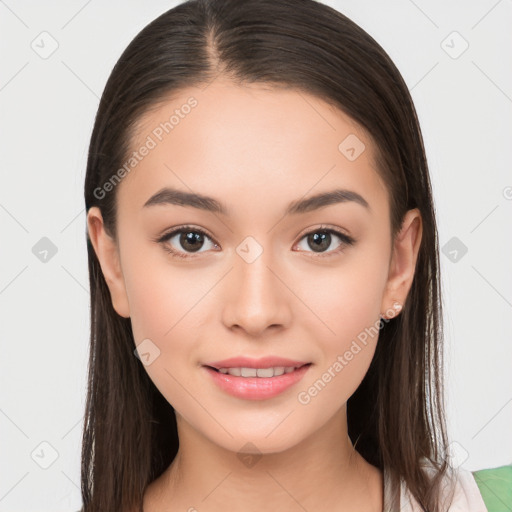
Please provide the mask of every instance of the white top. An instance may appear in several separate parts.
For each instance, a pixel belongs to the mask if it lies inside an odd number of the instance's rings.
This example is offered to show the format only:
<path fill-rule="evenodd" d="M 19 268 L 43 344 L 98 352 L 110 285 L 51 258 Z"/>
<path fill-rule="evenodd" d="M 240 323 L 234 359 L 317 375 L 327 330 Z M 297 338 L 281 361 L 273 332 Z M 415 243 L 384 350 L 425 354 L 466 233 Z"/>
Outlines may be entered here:
<path fill-rule="evenodd" d="M 460 467 L 456 469 L 452 468 L 444 478 L 443 494 L 446 512 L 488 512 L 477 484 L 471 472 Z M 422 508 L 406 487 L 404 480 L 401 481 L 399 497 L 397 490 L 392 488 L 388 473 L 385 468 L 384 473 L 384 512 L 422 512 Z M 455 483 L 455 487 L 451 487 L 450 475 Z M 432 470 L 432 468 L 427 466 L 427 470 Z M 450 508 L 446 508 L 447 504 Z"/>

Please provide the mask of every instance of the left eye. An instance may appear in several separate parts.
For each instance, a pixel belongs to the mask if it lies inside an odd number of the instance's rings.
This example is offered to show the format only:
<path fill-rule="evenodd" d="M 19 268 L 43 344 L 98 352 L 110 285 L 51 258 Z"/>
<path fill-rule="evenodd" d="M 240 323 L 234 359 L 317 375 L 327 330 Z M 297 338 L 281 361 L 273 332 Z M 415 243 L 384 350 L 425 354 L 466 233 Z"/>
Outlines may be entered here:
<path fill-rule="evenodd" d="M 338 253 L 344 250 L 346 246 L 353 245 L 355 241 L 352 237 L 333 229 L 326 228 L 324 229 L 316 229 L 304 235 L 302 239 L 306 239 L 306 243 L 312 247 L 314 252 L 320 253 L 320 257 L 325 255 L 329 256 L 333 254 Z M 335 250 L 329 251 L 322 251 L 322 249 L 328 248 L 331 244 L 333 235 L 342 241 Z"/>
<path fill-rule="evenodd" d="M 312 247 L 314 252 L 322 256 L 326 253 L 329 255 L 340 252 L 347 246 L 353 245 L 355 241 L 352 237 L 331 228 L 324 228 L 322 227 L 306 233 L 301 239 L 301 241 L 305 239 L 307 244 Z M 163 244 L 165 250 L 174 256 L 184 258 L 194 257 L 173 247 L 171 243 L 172 239 L 178 237 L 178 242 L 184 250 L 193 253 L 199 252 L 202 247 L 205 239 L 212 240 L 203 230 L 197 228 L 184 226 L 164 235 L 155 241 Z M 342 241 L 335 250 L 325 251 L 323 249 L 329 248 L 332 242 L 332 234 Z M 215 243 L 211 243 L 215 247 L 220 247 Z"/>

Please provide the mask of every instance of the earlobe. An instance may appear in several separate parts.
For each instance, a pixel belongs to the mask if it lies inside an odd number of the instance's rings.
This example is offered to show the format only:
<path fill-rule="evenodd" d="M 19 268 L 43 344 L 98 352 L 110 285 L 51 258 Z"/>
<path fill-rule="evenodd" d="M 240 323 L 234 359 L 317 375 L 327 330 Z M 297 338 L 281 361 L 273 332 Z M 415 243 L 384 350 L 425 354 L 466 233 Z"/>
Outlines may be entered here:
<path fill-rule="evenodd" d="M 113 307 L 118 314 L 126 319 L 130 317 L 129 307 L 124 279 L 120 263 L 118 248 L 115 241 L 105 230 L 101 212 L 98 207 L 91 207 L 87 214 L 87 222 L 88 234 L 101 267 L 102 272 L 110 292 Z"/>
<path fill-rule="evenodd" d="M 416 208 L 408 211 L 404 217 L 401 228 L 394 240 L 393 252 L 389 268 L 388 278 L 382 304 L 380 309 L 385 311 L 389 309 L 395 310 L 397 315 L 402 308 L 413 282 L 416 264 L 421 244 L 422 234 L 422 219 L 419 210 Z M 395 304 L 399 304 L 400 306 L 397 311 Z M 390 315 L 380 315 L 385 318 Z"/>

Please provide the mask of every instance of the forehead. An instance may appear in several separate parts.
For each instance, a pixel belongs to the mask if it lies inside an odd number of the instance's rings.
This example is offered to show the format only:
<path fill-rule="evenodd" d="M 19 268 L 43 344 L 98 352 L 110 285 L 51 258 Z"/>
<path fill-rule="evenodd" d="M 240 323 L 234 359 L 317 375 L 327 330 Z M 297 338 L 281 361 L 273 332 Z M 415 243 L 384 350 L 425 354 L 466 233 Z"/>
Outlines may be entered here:
<path fill-rule="evenodd" d="M 207 132 L 210 140 L 218 140 L 229 135 L 235 143 L 257 147 L 265 143 L 267 150 L 269 141 L 275 144 L 290 141 L 313 140 L 313 138 L 324 138 L 326 132 L 335 132 L 334 140 L 352 133 L 370 144 L 369 136 L 364 129 L 346 114 L 317 96 L 295 89 L 256 83 L 240 85 L 224 80 L 217 79 L 210 85 L 186 88 L 168 95 L 149 108 L 138 120 L 132 142 L 135 146 L 143 141 L 148 134 L 152 134 L 159 142 L 168 135 L 177 140 L 181 132 L 189 135 L 192 129 L 197 142 L 203 140 Z M 325 146 L 333 141 L 327 139 Z M 253 139 L 257 134 L 259 141 Z"/>
<path fill-rule="evenodd" d="M 222 198 L 223 203 L 244 202 L 271 199 L 280 204 L 289 202 L 307 194 L 309 189 L 313 193 L 336 187 L 351 188 L 365 197 L 386 194 L 386 190 L 376 170 L 373 144 L 367 132 L 343 112 L 315 96 L 293 89 L 277 89 L 261 84 L 237 85 L 219 79 L 205 87 L 192 87 L 175 92 L 149 109 L 138 121 L 130 149 L 140 154 L 144 145 L 148 148 L 126 175 L 118 193 L 120 202 L 129 196 L 131 205 L 142 207 L 146 199 L 157 190 L 167 185 Z"/>

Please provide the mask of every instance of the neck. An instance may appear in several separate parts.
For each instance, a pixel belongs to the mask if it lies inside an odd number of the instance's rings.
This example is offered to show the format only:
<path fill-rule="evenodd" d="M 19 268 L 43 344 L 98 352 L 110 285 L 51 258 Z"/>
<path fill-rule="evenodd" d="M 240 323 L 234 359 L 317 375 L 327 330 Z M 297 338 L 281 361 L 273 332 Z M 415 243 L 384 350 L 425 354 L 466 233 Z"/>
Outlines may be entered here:
<path fill-rule="evenodd" d="M 382 473 L 371 465 L 354 449 L 347 432 L 346 407 L 342 407 L 318 432 L 291 448 L 278 453 L 261 454 L 257 453 L 235 453 L 218 446 L 192 427 L 179 414 L 177 422 L 180 445 L 178 453 L 171 465 L 157 480 L 150 485 L 144 499 L 144 512 L 155 510 L 206 510 L 210 512 L 224 511 L 229 503 L 229 509 L 250 512 L 265 510 L 289 510 L 293 508 L 307 510 L 339 511 L 348 512 L 363 510 L 382 511 L 383 503 Z"/>

